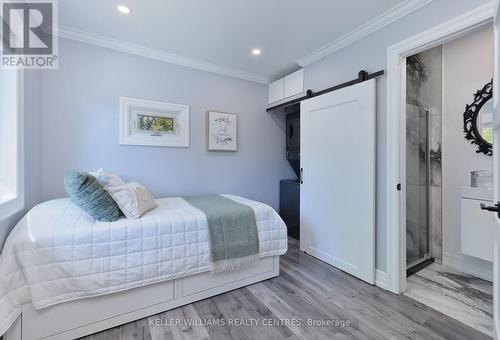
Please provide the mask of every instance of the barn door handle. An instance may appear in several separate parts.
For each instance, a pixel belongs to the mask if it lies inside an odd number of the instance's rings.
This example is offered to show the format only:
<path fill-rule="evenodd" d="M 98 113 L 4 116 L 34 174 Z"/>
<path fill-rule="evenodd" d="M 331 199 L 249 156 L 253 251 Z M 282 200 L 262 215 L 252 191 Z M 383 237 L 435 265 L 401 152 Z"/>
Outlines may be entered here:
<path fill-rule="evenodd" d="M 300 184 L 303 184 L 303 168 L 301 168 L 300 171 Z"/>
<path fill-rule="evenodd" d="M 483 203 L 480 204 L 481 209 L 484 210 L 491 212 L 496 212 L 499 219 L 500 217 L 500 202 L 498 202 L 493 206 L 487 206 Z"/>

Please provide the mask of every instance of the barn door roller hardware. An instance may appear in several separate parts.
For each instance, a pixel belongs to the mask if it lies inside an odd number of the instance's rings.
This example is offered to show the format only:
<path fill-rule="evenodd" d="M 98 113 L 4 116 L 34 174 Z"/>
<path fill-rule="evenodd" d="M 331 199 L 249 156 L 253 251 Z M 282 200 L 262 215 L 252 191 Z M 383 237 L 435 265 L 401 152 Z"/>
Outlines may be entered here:
<path fill-rule="evenodd" d="M 370 74 L 366 70 L 361 70 L 358 74 L 358 78 L 352 80 L 329 88 L 323 90 L 318 92 L 314 92 L 310 89 L 306 90 L 306 95 L 302 97 L 294 99 L 284 103 L 276 105 L 265 110 L 268 112 L 281 108 L 282 108 L 299 103 L 303 100 L 311 98 L 330 92 L 334 91 L 366 81 L 384 75 L 384 69 L 377 72 Z"/>

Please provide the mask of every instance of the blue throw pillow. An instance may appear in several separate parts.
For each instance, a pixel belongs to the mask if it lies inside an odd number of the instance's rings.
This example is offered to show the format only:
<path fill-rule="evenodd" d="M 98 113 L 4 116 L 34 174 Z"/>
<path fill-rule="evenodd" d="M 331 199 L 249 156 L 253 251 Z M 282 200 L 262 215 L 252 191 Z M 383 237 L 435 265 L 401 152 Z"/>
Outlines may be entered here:
<path fill-rule="evenodd" d="M 121 212 L 117 204 L 110 195 L 96 179 L 96 178 L 85 172 L 69 171 L 64 178 L 65 189 L 73 202 L 99 221 L 110 222 L 116 221 L 120 217 Z"/>

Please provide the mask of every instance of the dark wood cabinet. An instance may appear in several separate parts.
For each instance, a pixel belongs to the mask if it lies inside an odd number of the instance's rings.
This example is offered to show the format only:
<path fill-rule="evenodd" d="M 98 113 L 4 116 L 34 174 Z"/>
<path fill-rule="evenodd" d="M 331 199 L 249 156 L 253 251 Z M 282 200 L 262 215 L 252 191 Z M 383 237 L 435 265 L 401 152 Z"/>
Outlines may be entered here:
<path fill-rule="evenodd" d="M 287 141 L 286 146 L 288 151 L 300 151 L 300 115 L 301 114 L 297 113 L 287 115 L 286 120 L 287 127 L 286 129 Z"/>
<path fill-rule="evenodd" d="M 293 105 L 285 109 L 286 117 L 286 158 L 290 164 L 298 178 L 300 175 L 300 105 Z"/>
<path fill-rule="evenodd" d="M 280 214 L 287 226 L 288 230 L 288 236 L 296 239 L 300 239 L 300 184 L 299 179 L 287 179 L 280 181 Z M 298 178 L 300 177 L 300 104 L 296 104 L 285 107 L 286 121 L 286 158 L 290 164 Z"/>
<path fill-rule="evenodd" d="M 288 236 L 296 239 L 300 239 L 300 184 L 298 180 L 281 180 L 280 183 L 280 215 L 284 221 L 287 226 L 288 232 Z"/>

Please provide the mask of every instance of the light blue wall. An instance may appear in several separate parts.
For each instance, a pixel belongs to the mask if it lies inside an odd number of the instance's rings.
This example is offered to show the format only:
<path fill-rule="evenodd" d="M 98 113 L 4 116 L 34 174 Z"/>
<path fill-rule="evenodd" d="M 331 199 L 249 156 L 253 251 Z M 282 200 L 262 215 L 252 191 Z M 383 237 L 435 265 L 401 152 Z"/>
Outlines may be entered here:
<path fill-rule="evenodd" d="M 278 201 L 278 179 L 294 176 L 283 158 L 284 134 L 265 112 L 266 86 L 185 68 L 62 39 L 60 47 L 60 69 L 56 71 L 44 71 L 42 75 L 42 112 L 41 139 L 35 128 L 26 135 L 33 147 L 27 156 L 33 164 L 33 176 L 29 178 L 34 187 L 27 189 L 39 194 L 36 170 L 37 159 L 41 152 L 41 198 L 45 200 L 65 195 L 61 179 L 65 171 L 72 168 L 91 170 L 102 166 L 145 184 L 158 196 L 220 192 L 232 192 L 269 203 L 276 208 Z M 317 90 L 351 79 L 363 68 L 371 72 L 386 68 L 386 51 L 387 47 L 483 4 L 489 0 L 433 0 L 429 5 L 343 49 L 305 68 L 305 87 Z M 118 96 L 129 96 L 191 105 L 191 148 L 187 149 L 118 146 Z M 385 139 L 386 135 L 386 78 L 381 78 L 377 84 L 377 268 L 386 271 L 385 187 L 386 161 Z M 205 112 L 209 109 L 240 113 L 239 153 L 210 153 L 206 151 Z M 17 217 L 9 221 L 0 221 L 0 239 L 11 226 Z"/>
<path fill-rule="evenodd" d="M 41 135 L 42 171 L 42 199 L 46 200 L 64 196 L 63 177 L 68 169 L 94 170 L 100 167 L 113 171 L 128 179 L 133 179 L 147 186 L 156 197 L 216 193 L 233 193 L 264 202 L 277 209 L 279 198 L 279 179 L 294 178 L 291 168 L 285 160 L 285 134 L 265 111 L 267 100 L 267 86 L 157 61 L 69 40 L 61 39 L 59 47 L 59 70 L 42 72 L 42 131 Z M 190 105 L 190 148 L 128 146 L 119 145 L 119 96 L 125 96 Z M 207 152 L 206 113 L 208 109 L 238 113 L 239 121 L 238 152 Z"/>
<path fill-rule="evenodd" d="M 490 1 L 488 0 L 433 0 L 430 4 L 397 21 L 345 48 L 329 56 L 306 67 L 304 72 L 305 82 L 305 88 L 317 91 L 355 78 L 359 70 L 364 69 L 370 72 L 374 72 L 386 68 L 386 59 L 387 47 L 427 30 L 443 22 L 451 19 Z M 383 76 L 377 82 L 377 198 L 376 203 L 377 207 L 376 258 L 376 267 L 382 271 L 386 271 L 386 220 L 385 216 L 386 202 L 385 192 L 386 182 L 386 149 L 385 145 L 386 135 L 386 80 Z"/>

